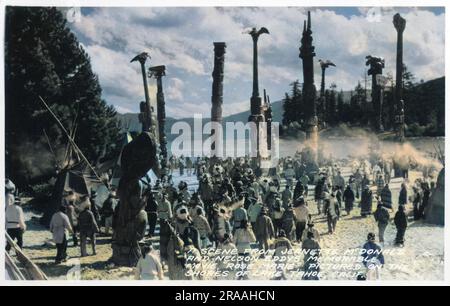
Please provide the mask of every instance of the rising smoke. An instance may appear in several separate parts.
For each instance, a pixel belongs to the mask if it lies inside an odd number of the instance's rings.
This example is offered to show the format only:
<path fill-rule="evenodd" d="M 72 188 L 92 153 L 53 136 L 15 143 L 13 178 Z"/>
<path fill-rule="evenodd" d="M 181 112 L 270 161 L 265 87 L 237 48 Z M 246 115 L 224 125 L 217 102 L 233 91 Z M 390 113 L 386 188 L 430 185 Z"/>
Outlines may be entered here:
<path fill-rule="evenodd" d="M 443 151 L 444 145 L 444 138 L 418 138 L 410 139 L 402 143 L 391 140 L 380 140 L 376 134 L 361 128 L 352 128 L 345 125 L 341 125 L 332 129 L 323 130 L 319 137 L 318 148 L 324 158 L 343 159 L 351 160 L 354 159 L 369 159 L 371 155 L 375 152 L 384 159 L 389 159 L 402 166 L 410 165 L 420 170 L 426 167 L 434 172 L 438 172 L 443 166 L 437 157 L 436 148 L 440 146 Z M 294 155 L 310 145 L 308 141 L 302 135 L 295 139 L 284 139 L 280 140 L 280 155 L 285 157 Z"/>
<path fill-rule="evenodd" d="M 38 181 L 52 176 L 56 173 L 57 165 L 62 166 L 65 153 L 65 149 L 62 147 L 56 147 L 52 148 L 53 152 L 51 150 L 43 137 L 36 141 L 25 140 L 11 147 L 9 153 L 13 167 L 11 167 L 13 173 L 10 173 L 10 175 L 20 181 L 24 181 L 30 183 Z"/>

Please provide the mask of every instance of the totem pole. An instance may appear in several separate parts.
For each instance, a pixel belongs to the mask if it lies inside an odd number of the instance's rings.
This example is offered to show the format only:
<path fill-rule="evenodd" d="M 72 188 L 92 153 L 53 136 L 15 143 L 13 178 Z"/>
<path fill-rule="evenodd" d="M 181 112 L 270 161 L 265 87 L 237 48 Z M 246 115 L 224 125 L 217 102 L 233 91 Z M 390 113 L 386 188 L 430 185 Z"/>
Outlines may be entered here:
<path fill-rule="evenodd" d="M 222 116 L 223 94 L 224 63 L 226 50 L 226 46 L 225 42 L 214 42 L 214 66 L 212 76 L 213 77 L 212 90 L 211 103 L 212 101 L 211 116 L 211 122 L 214 122 L 218 124 L 222 124 Z M 213 126 L 213 128 L 211 131 L 212 140 L 211 149 L 211 156 L 217 156 L 216 147 L 217 140 L 216 137 L 216 131 Z"/>
<path fill-rule="evenodd" d="M 366 66 L 369 66 L 368 75 L 372 75 L 372 93 L 371 93 L 374 112 L 373 115 L 373 125 L 376 131 L 383 131 L 382 122 L 382 116 L 381 93 L 381 86 L 377 81 L 382 75 L 382 71 L 385 66 L 384 59 L 379 57 L 375 57 L 368 55 L 366 58 Z"/>
<path fill-rule="evenodd" d="M 151 58 L 147 52 L 142 52 L 131 60 L 130 62 L 139 61 L 141 68 L 143 79 L 144 90 L 145 98 L 145 103 L 143 100 L 140 104 L 140 111 L 139 120 L 142 125 L 142 131 L 144 132 L 152 130 L 152 124 L 153 126 L 152 117 L 152 110 L 150 102 L 150 99 L 148 91 L 147 76 L 145 67 L 145 63 L 147 58 Z"/>
<path fill-rule="evenodd" d="M 404 140 L 404 112 L 403 89 L 403 71 L 404 67 L 403 62 L 403 33 L 405 29 L 406 24 L 406 20 L 398 13 L 393 16 L 393 23 L 395 28 L 397 32 L 397 46 L 396 69 L 396 79 L 395 98 L 396 114 L 395 119 L 397 127 L 397 134 L 398 138 L 402 143 Z"/>
<path fill-rule="evenodd" d="M 333 66 L 335 67 L 336 65 L 329 60 L 323 61 L 320 58 L 319 61 L 321 68 L 322 76 L 321 80 L 320 99 L 321 103 L 320 104 L 322 108 L 321 111 L 322 114 L 325 114 L 326 109 L 325 86 L 325 71 L 328 67 Z M 325 118 L 322 118 L 324 124 L 326 125 Z"/>
<path fill-rule="evenodd" d="M 140 179 L 146 175 L 150 169 L 154 168 L 157 164 L 157 146 L 153 135 L 149 132 L 142 132 L 123 148 L 120 161 L 121 172 L 121 176 L 118 187 L 118 195 L 121 203 L 116 207 L 114 214 L 114 221 L 112 243 L 112 256 L 111 260 L 115 265 L 123 266 L 134 267 L 141 256 L 141 251 L 138 242 L 144 238 L 148 221 L 147 214 L 144 209 L 147 203 L 149 189 L 145 193 L 140 183 Z"/>
<path fill-rule="evenodd" d="M 165 124 L 166 120 L 165 103 L 162 81 L 162 77 L 165 76 L 165 68 L 164 64 L 159 66 L 154 66 L 149 68 L 149 76 L 150 78 L 154 77 L 157 82 L 157 110 L 158 130 L 160 150 L 161 160 L 161 168 L 166 170 L 167 162 L 167 156 L 168 158 L 167 150 L 167 141 L 165 133 Z"/>
<path fill-rule="evenodd" d="M 325 91 L 325 72 L 327 68 L 331 66 L 336 67 L 336 65 L 332 62 L 329 60 L 324 61 L 320 60 L 319 61 L 321 68 L 322 73 L 321 84 L 321 89 L 320 93 L 321 97 L 324 97 Z"/>
<path fill-rule="evenodd" d="M 251 114 L 249 117 L 249 122 L 254 122 L 256 125 L 256 155 L 257 159 L 258 167 L 260 166 L 260 156 L 261 158 L 260 149 L 260 123 L 264 122 L 264 118 L 262 106 L 262 100 L 259 94 L 258 69 L 258 52 L 257 45 L 259 36 L 263 34 L 269 34 L 269 31 L 264 26 L 258 30 L 255 28 L 248 32 L 252 37 L 253 41 L 253 87 L 252 96 L 250 100 L 251 106 Z"/>
<path fill-rule="evenodd" d="M 266 91 L 264 88 L 264 94 L 265 108 L 264 115 L 267 126 L 267 149 L 270 151 L 272 147 L 272 128 L 273 114 L 269 96 L 267 95 L 266 97 Z"/>
<path fill-rule="evenodd" d="M 304 25 L 301 42 L 300 53 L 299 57 L 302 59 L 303 67 L 303 77 L 304 81 L 303 86 L 303 93 L 305 109 L 304 108 L 305 120 L 306 138 L 309 142 L 309 147 L 310 147 L 313 161 L 317 162 L 318 136 L 318 120 L 316 112 L 316 88 L 314 84 L 314 73 L 313 58 L 315 55 L 314 49 L 316 48 L 312 45 L 311 16 L 308 10 L 308 19 L 304 23 Z"/>

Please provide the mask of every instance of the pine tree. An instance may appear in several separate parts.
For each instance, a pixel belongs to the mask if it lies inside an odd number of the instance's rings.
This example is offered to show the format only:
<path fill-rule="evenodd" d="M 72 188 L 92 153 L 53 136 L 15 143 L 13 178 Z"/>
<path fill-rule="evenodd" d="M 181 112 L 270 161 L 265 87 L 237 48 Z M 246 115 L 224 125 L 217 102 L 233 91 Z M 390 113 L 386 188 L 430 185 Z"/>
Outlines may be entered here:
<path fill-rule="evenodd" d="M 284 126 L 288 126 L 291 122 L 292 123 L 295 118 L 294 113 L 294 108 L 291 97 L 290 97 L 288 93 L 285 93 L 285 97 L 282 102 L 283 104 L 283 111 L 282 122 Z"/>
<path fill-rule="evenodd" d="M 369 115 L 371 112 L 365 100 L 366 95 L 364 88 L 358 80 L 358 83 L 354 90 L 353 95 L 353 101 L 351 101 L 352 113 L 353 123 L 365 126 L 368 124 L 369 119 Z"/>
<path fill-rule="evenodd" d="M 333 126 L 337 124 L 338 119 L 337 121 L 336 98 L 336 94 L 335 89 L 334 91 L 335 86 L 332 86 L 330 90 L 327 90 L 326 99 L 326 121 L 329 126 Z"/>
<path fill-rule="evenodd" d="M 337 123 L 345 122 L 344 117 L 344 94 L 342 90 L 341 90 L 338 95 L 337 98 Z"/>
<path fill-rule="evenodd" d="M 293 107 L 293 114 L 294 118 L 293 118 L 292 122 L 298 122 L 301 126 L 302 124 L 304 119 L 304 115 L 303 98 L 300 83 L 297 79 L 294 82 L 290 84 L 292 88 L 291 92 L 291 96 Z"/>
<path fill-rule="evenodd" d="M 101 89 L 97 76 L 93 73 L 88 56 L 74 35 L 70 30 L 62 13 L 55 8 L 39 7 L 6 7 L 5 47 L 6 141 L 7 158 L 6 162 L 7 174 L 19 184 L 27 184 L 34 179 L 51 174 L 55 169 L 51 166 L 34 171 L 29 167 L 37 167 L 26 162 L 29 153 L 23 149 L 28 143 L 41 144 L 38 151 L 32 153 L 38 156 L 48 151 L 43 131 L 47 133 L 54 149 L 65 147 L 67 140 L 51 115 L 43 107 L 37 96 L 42 96 L 67 129 L 71 129 L 76 125 L 75 141 L 85 155 L 91 162 L 95 162 L 103 152 L 110 156 L 115 155 L 119 149 L 116 145 L 120 132 L 115 110 L 101 98 Z M 43 163 L 48 162 L 45 158 L 40 158 Z"/>

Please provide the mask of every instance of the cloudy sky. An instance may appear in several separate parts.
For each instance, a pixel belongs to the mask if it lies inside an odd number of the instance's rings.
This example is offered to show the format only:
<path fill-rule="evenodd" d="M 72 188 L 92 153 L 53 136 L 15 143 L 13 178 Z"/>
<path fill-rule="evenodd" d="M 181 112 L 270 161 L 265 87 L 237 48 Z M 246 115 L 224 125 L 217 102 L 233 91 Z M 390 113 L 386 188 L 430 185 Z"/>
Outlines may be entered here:
<path fill-rule="evenodd" d="M 245 8 L 241 7 L 213 8 L 198 8 L 81 8 L 81 17 L 69 24 L 90 56 L 94 71 L 98 74 L 103 90 L 104 98 L 122 113 L 138 111 L 139 101 L 144 99 L 140 67 L 138 63 L 130 63 L 130 59 L 145 50 L 152 56 L 147 65 L 167 65 L 167 74 L 163 81 L 168 117 L 191 117 L 195 112 L 210 116 L 210 109 L 213 61 L 213 42 L 222 41 L 227 43 L 224 84 L 224 115 L 248 110 L 252 86 L 252 38 L 242 32 L 251 27 L 267 27 L 271 34 L 261 36 L 259 42 L 259 70 L 260 92 L 265 87 L 272 101 L 280 100 L 289 88 L 289 84 L 296 79 L 302 80 L 302 68 L 299 52 L 302 25 L 308 9 L 296 7 Z M 339 8 L 323 8 L 310 8 L 312 16 L 313 43 L 316 48 L 315 82 L 318 89 L 320 84 L 320 70 L 317 59 L 331 59 L 338 67 L 327 69 L 327 84 L 335 83 L 339 89 L 349 90 L 365 77 L 365 55 L 385 57 L 385 73 L 395 73 L 396 33 L 392 23 L 392 16 L 399 11 L 407 21 L 404 37 L 404 62 L 418 79 L 428 80 L 445 75 L 444 56 L 445 20 L 444 9 L 436 8 Z M 156 101 L 155 80 L 149 80 L 151 100 Z"/>

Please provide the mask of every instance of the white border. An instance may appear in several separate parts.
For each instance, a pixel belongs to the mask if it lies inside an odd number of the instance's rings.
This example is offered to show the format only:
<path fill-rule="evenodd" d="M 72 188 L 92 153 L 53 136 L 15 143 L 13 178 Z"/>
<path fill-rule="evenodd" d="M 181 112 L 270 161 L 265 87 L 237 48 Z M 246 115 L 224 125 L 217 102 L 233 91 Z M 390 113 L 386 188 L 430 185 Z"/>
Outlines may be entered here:
<path fill-rule="evenodd" d="M 4 109 L 5 103 L 4 88 L 4 22 L 5 6 L 11 5 L 18 6 L 54 6 L 99 7 L 103 6 L 110 7 L 141 7 L 150 6 L 173 7 L 184 7 L 191 6 L 195 7 L 212 6 L 257 6 L 278 7 L 287 6 L 322 7 L 326 6 L 333 7 L 374 7 L 378 6 L 397 7 L 408 7 L 423 6 L 430 7 L 437 6 L 446 8 L 445 21 L 445 49 L 448 50 L 448 43 L 449 23 L 447 11 L 448 5 L 446 1 L 438 0 L 429 0 L 425 1 L 411 0 L 406 1 L 390 0 L 372 1 L 368 0 L 350 1 L 346 0 L 340 1 L 320 0 L 313 1 L 297 0 L 193 0 L 186 1 L 178 0 L 153 0 L 149 1 L 139 0 L 75 0 L 71 1 L 43 0 L 3 0 L 0 6 L 0 66 L 1 70 L 0 81 L 0 135 L 0 191 L 3 192 L 5 171 L 4 158 L 5 154 L 4 133 Z M 449 228 L 448 224 L 445 228 L 445 252 L 444 281 L 391 281 L 369 282 L 347 281 L 320 281 L 316 282 L 294 281 L 164 281 L 93 281 L 50 281 L 46 282 L 36 281 L 31 282 L 19 281 L 4 281 L 5 274 L 4 257 L 4 252 L 0 250 L 0 285 L 34 285 L 38 286 L 55 285 L 81 285 L 85 286 L 114 285 L 126 286 L 131 285 L 137 285 L 142 286 L 146 285 L 179 286 L 239 286 L 268 285 L 287 286 L 291 285 L 312 286 L 324 285 L 351 286 L 368 286 L 379 285 L 383 286 L 402 285 L 416 286 L 431 285 L 449 285 L 449 270 L 450 266 L 449 259 L 450 250 L 449 239 Z M 449 80 L 446 76 L 446 91 L 445 95 L 446 103 L 446 135 L 450 135 L 450 119 L 448 103 L 449 99 Z M 4 229 L 4 218 L 3 199 L 0 203 L 0 228 Z M 445 174 L 446 178 L 445 185 L 450 186 L 448 168 Z M 450 220 L 450 208 L 446 208 L 445 219 Z M 5 245 L 5 236 L 0 234 L 0 245 Z M 445 60 L 445 71 L 447 77 L 449 65 Z M 449 143 L 445 140 L 445 151 L 449 152 Z M 449 198 L 447 192 L 444 199 L 447 205 Z M 445 161 L 448 165 L 448 155 Z"/>

